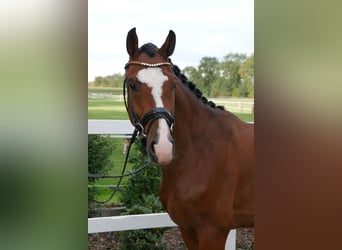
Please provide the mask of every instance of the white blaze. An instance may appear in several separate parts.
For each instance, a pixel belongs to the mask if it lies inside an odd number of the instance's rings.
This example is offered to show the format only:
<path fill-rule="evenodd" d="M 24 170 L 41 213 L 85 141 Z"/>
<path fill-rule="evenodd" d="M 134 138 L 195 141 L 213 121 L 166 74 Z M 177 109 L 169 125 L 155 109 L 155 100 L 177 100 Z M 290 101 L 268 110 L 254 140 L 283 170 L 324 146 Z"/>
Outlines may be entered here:
<path fill-rule="evenodd" d="M 161 97 L 162 95 L 162 89 L 164 82 L 168 80 L 167 76 L 163 74 L 161 68 L 146 68 L 141 70 L 137 73 L 137 77 L 140 82 L 147 84 L 147 86 L 151 88 L 152 90 L 152 95 L 154 99 L 157 108 L 158 107 L 164 107 Z"/>
<path fill-rule="evenodd" d="M 140 82 L 144 83 L 151 88 L 151 93 L 155 102 L 156 106 L 163 108 L 164 106 L 162 99 L 162 94 L 164 82 L 168 80 L 167 76 L 163 74 L 161 68 L 146 68 L 141 70 L 137 73 L 137 77 Z M 169 137 L 170 131 L 167 122 L 163 119 L 158 119 L 159 124 L 157 132 L 159 137 L 156 144 L 154 146 L 155 152 L 158 158 L 158 162 L 162 164 L 167 164 L 172 160 L 173 144 L 170 142 Z"/>

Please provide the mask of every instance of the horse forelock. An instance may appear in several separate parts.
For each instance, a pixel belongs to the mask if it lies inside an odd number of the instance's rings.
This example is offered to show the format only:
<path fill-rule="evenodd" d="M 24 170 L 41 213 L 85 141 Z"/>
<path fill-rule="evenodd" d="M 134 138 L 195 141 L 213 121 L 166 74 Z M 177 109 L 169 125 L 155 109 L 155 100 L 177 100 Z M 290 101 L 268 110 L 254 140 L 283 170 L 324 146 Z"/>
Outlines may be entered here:
<path fill-rule="evenodd" d="M 158 51 L 158 47 L 155 45 L 151 43 L 146 43 L 148 44 L 144 44 L 139 50 L 140 55 L 141 53 L 145 53 L 151 57 L 151 58 L 155 56 L 156 55 Z"/>

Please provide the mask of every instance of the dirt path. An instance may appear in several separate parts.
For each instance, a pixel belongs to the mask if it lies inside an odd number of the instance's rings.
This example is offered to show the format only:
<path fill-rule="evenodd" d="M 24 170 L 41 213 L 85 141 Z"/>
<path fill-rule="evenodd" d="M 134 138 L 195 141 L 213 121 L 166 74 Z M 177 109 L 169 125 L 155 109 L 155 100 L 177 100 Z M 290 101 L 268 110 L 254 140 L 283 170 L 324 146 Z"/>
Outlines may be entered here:
<path fill-rule="evenodd" d="M 110 232 L 108 233 L 88 234 L 88 250 L 114 250 L 118 249 L 118 242 L 119 232 Z M 176 227 L 169 229 L 165 231 L 162 241 L 166 246 L 166 250 L 185 250 L 187 249 L 182 239 L 179 229 Z M 238 229 L 236 237 L 236 250 L 250 250 L 254 249 L 254 229 Z"/>

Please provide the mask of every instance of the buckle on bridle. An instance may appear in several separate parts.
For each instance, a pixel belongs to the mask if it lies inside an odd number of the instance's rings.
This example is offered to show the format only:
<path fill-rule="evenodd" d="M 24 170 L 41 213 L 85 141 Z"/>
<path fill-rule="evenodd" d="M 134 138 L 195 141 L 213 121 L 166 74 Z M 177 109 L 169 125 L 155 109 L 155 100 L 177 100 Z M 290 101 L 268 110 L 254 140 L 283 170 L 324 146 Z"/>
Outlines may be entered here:
<path fill-rule="evenodd" d="M 135 127 L 138 132 L 138 137 L 140 140 L 147 137 L 147 136 L 144 132 L 144 126 L 139 122 L 138 122 L 134 125 Z"/>

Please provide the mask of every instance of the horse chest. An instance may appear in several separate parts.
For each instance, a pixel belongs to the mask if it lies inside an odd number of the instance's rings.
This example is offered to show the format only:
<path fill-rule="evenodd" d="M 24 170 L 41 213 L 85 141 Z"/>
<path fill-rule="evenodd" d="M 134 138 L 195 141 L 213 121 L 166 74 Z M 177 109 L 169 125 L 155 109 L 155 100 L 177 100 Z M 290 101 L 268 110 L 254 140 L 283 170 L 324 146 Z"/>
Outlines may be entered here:
<path fill-rule="evenodd" d="M 197 221 L 201 220 L 200 212 L 198 211 L 198 207 L 197 207 L 185 200 L 179 199 L 180 195 L 175 195 L 171 193 L 168 193 L 164 198 L 164 199 L 161 198 L 164 207 L 174 222 L 180 226 L 184 227 L 193 226 Z"/>
<path fill-rule="evenodd" d="M 160 191 L 160 198 L 163 205 L 172 218 L 178 225 L 187 226 L 198 224 L 205 218 L 207 218 L 210 204 L 213 200 L 217 200 L 213 194 L 209 194 L 209 179 L 207 175 L 205 177 L 193 174 L 187 174 L 171 180 L 169 176 L 163 176 L 163 179 Z"/>

